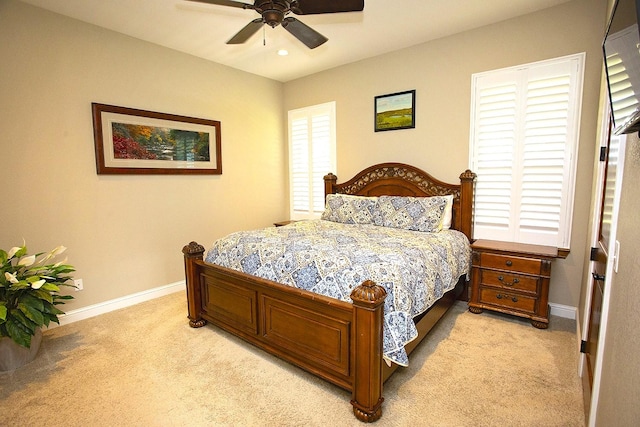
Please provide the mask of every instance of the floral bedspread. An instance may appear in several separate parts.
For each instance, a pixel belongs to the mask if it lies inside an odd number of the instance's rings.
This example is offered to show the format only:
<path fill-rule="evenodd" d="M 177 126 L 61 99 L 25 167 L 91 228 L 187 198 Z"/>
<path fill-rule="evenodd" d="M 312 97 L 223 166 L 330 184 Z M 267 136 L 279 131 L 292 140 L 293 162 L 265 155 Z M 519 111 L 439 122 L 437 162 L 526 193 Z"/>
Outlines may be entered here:
<path fill-rule="evenodd" d="M 404 230 L 379 226 L 343 224 L 322 220 L 299 221 L 283 227 L 272 227 L 261 230 L 237 232 L 215 242 L 204 261 L 349 302 L 352 289 L 366 280 L 371 280 L 384 287 L 387 292 L 384 309 L 384 358 L 403 366 L 408 366 L 408 357 L 403 346 L 419 335 L 412 318 L 426 310 L 446 292 L 454 287 L 459 277 L 469 272 L 471 252 L 468 240 L 464 234 L 454 230 L 448 230 L 432 233 Z"/>

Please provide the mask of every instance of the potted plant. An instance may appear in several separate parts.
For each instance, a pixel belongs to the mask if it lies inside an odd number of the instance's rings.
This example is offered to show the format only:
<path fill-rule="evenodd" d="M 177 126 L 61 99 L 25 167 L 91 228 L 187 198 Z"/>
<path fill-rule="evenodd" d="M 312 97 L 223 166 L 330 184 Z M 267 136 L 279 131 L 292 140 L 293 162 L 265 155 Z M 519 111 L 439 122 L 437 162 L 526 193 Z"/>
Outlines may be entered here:
<path fill-rule="evenodd" d="M 56 307 L 74 297 L 59 294 L 62 286 L 74 287 L 70 273 L 76 270 L 64 261 L 53 263 L 53 258 L 67 250 L 64 246 L 59 246 L 47 253 L 28 255 L 26 245 L 14 247 L 7 251 L 0 249 L 0 344 L 4 345 L 0 352 L 0 370 L 11 370 L 20 365 L 20 361 L 7 360 L 8 351 L 3 348 L 11 345 L 17 348 L 18 355 L 12 354 L 11 357 L 26 358 L 30 360 L 21 360 L 22 364 L 27 363 L 35 357 L 41 336 L 41 328 L 48 326 L 52 321 L 59 324 L 58 315 L 65 313 Z M 26 356 L 20 356 L 21 350 Z"/>

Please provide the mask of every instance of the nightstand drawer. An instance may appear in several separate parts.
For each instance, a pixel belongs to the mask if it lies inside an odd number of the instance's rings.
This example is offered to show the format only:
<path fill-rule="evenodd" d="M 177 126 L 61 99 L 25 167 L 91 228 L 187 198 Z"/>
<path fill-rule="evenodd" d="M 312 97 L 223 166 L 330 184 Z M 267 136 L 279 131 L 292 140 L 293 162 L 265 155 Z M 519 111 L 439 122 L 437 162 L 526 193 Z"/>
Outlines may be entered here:
<path fill-rule="evenodd" d="M 484 285 L 500 287 L 506 289 L 511 289 L 532 294 L 537 296 L 538 290 L 538 284 L 539 280 L 538 276 L 526 276 L 513 274 L 491 270 L 480 270 L 479 272 L 481 275 L 480 284 Z"/>
<path fill-rule="evenodd" d="M 507 255 L 501 255 L 489 253 L 482 253 L 481 256 L 480 265 L 484 268 L 491 268 L 510 271 L 514 271 L 520 273 L 540 274 L 542 261 L 540 259 L 530 258 L 525 258 Z"/>
<path fill-rule="evenodd" d="M 529 313 L 535 313 L 536 298 L 525 296 L 521 294 L 488 288 L 480 288 L 480 302 L 493 305 L 494 306 L 501 306 L 522 311 Z"/>

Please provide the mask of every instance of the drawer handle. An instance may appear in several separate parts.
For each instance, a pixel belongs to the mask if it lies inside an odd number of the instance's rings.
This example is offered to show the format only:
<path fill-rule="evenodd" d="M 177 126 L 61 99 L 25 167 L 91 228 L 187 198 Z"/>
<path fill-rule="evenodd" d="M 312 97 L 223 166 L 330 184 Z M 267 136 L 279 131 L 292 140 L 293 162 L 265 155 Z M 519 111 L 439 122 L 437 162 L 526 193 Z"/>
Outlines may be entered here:
<path fill-rule="evenodd" d="M 512 266 L 512 262 L 511 260 L 507 260 L 506 262 L 506 266 L 510 266 L 508 267 Z"/>
<path fill-rule="evenodd" d="M 504 281 L 504 276 L 500 275 L 499 277 L 498 275 L 498 280 L 505 286 L 514 286 L 514 285 L 519 283 L 519 279 L 518 278 L 514 278 L 512 282 L 508 282 Z"/>
<path fill-rule="evenodd" d="M 518 298 L 515 296 L 511 296 L 507 295 L 498 294 L 496 295 L 497 299 L 501 299 L 503 298 L 507 299 L 511 299 L 512 302 L 518 302 Z"/>

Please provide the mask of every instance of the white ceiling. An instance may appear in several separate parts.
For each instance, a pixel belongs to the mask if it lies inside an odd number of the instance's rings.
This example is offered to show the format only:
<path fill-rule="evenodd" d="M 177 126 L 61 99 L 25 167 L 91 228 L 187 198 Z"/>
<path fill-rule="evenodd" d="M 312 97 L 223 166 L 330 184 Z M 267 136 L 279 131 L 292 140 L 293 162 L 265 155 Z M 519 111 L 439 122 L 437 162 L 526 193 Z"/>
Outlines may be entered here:
<path fill-rule="evenodd" d="M 569 1 L 565 0 L 365 0 L 364 12 L 295 16 L 301 21 L 327 37 L 330 41 L 311 51 L 280 26 L 273 28 L 266 26 L 242 45 L 227 45 L 226 41 L 252 20 L 260 17 L 255 11 L 193 2 L 185 0 L 20 0 L 26 3 L 140 39 L 265 77 L 284 82 L 342 65 L 533 12 Z M 276 54 L 279 49 L 287 49 L 290 55 L 282 57 Z"/>

